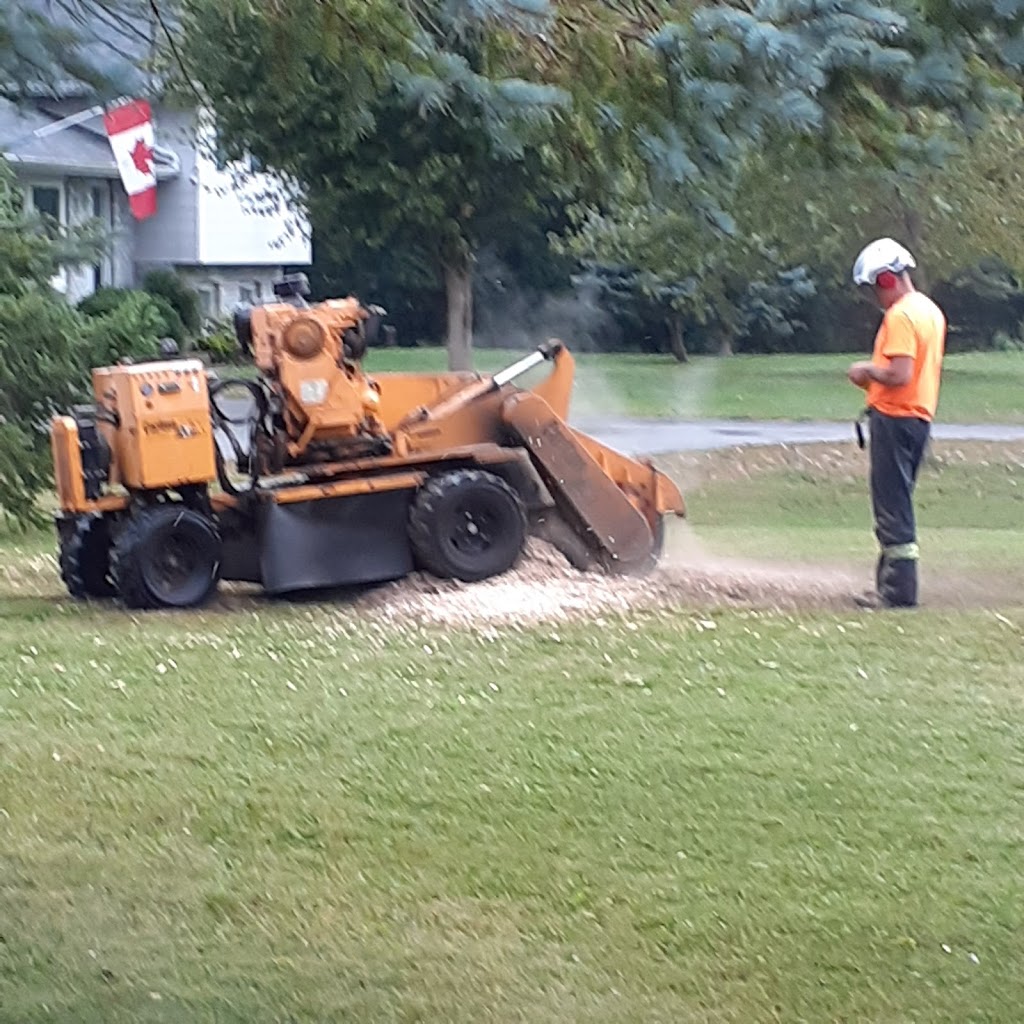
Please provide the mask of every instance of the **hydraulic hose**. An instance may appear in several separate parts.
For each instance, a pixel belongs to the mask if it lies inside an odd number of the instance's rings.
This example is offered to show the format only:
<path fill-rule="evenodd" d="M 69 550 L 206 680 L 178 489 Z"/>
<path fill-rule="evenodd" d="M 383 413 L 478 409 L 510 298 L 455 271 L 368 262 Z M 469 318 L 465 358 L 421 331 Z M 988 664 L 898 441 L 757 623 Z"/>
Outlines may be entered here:
<path fill-rule="evenodd" d="M 249 463 L 250 493 L 255 489 L 259 478 L 258 461 L 255 456 L 256 442 L 260 429 L 266 430 L 266 418 L 269 412 L 268 398 L 265 391 L 259 382 L 240 378 L 228 378 L 210 382 L 209 391 L 211 418 L 216 427 L 220 428 L 227 437 L 234 453 L 237 466 L 244 460 L 245 455 L 231 426 L 250 425 Z M 221 392 L 231 386 L 241 386 L 249 392 L 255 402 L 255 413 L 240 418 L 228 416 L 219 405 L 217 399 Z M 241 497 L 243 492 L 233 485 L 228 477 L 220 447 L 215 443 L 215 460 L 218 480 L 225 492 L 235 497 Z"/>

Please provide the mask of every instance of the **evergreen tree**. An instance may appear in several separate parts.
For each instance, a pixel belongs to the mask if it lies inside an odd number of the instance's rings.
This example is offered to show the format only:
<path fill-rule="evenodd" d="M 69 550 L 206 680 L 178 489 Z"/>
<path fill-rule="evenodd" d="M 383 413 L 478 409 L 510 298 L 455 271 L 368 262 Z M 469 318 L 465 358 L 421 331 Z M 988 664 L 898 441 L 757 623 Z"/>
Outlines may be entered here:
<path fill-rule="evenodd" d="M 720 324 L 724 351 L 750 322 L 751 301 L 760 320 L 785 331 L 788 318 L 774 300 L 801 298 L 778 285 L 792 278 L 805 293 L 811 284 L 798 264 L 841 237 L 829 220 L 837 183 L 877 181 L 848 210 L 864 220 L 879 219 L 878 196 L 903 195 L 926 167 L 941 166 L 957 136 L 979 129 L 989 111 L 1015 103 L 1017 17 L 982 21 L 958 7 L 884 6 L 861 0 L 764 0 L 748 9 L 728 4 L 703 4 L 688 18 L 666 23 L 650 40 L 637 40 L 638 60 L 648 60 L 647 44 L 664 58 L 663 101 L 651 103 L 637 163 L 621 177 L 610 201 L 577 207 L 577 230 L 567 247 L 593 266 L 633 267 L 633 288 L 647 300 L 661 298 L 679 350 L 679 325 L 685 317 Z M 901 203 L 887 230 L 916 226 L 915 211 Z M 820 233 L 802 250 L 795 242 L 803 224 L 818 220 Z"/>
<path fill-rule="evenodd" d="M 161 25 L 165 5 L 150 4 L 149 0 L 0 0 L 0 96 L 19 101 L 29 97 L 74 95 L 99 100 L 110 100 L 123 95 L 135 95 L 149 84 L 149 64 L 161 45 L 168 44 L 170 24 L 165 32 Z"/>
<path fill-rule="evenodd" d="M 619 183 L 619 206 L 641 197 L 640 218 L 672 217 L 693 251 L 734 250 L 732 205 L 747 155 L 780 134 L 809 139 L 833 161 L 873 161 L 886 166 L 940 159 L 944 148 L 921 111 L 941 111 L 948 123 L 977 124 L 980 112 L 1009 95 L 1006 86 L 1019 61 L 1020 19 L 1015 0 L 918 5 L 900 0 L 767 0 L 746 4 L 521 0 L 310 0 L 255 5 L 241 0 L 185 0 L 186 65 L 214 110 L 226 157 L 251 153 L 299 183 L 313 212 L 332 210 L 337 228 L 328 243 L 342 255 L 401 260 L 437 269 L 446 284 L 451 365 L 469 364 L 473 257 L 478 248 L 534 214 L 539 199 L 552 195 L 590 199 L 588 215 L 606 220 L 612 207 L 601 198 L 625 164 L 638 185 Z M 669 274 L 660 287 L 687 289 L 690 275 Z M 743 250 L 753 256 L 764 249 L 753 240 Z M 698 274 L 711 287 L 711 267 Z"/>

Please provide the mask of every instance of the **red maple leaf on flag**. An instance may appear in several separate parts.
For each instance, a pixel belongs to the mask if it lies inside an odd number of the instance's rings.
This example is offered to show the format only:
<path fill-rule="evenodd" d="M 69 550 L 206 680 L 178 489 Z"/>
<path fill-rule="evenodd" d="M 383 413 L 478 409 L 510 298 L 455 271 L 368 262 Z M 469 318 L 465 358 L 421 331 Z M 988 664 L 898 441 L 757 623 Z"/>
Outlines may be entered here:
<path fill-rule="evenodd" d="M 140 136 L 136 143 L 130 155 L 134 165 L 140 173 L 147 174 L 152 173 L 151 168 L 153 156 L 153 151 Z"/>

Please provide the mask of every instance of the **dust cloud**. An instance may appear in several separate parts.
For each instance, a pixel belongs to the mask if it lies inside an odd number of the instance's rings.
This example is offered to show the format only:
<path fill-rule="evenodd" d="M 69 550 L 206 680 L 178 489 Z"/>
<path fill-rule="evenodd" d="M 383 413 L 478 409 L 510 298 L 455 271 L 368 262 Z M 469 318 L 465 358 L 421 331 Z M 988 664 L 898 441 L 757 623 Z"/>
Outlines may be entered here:
<path fill-rule="evenodd" d="M 478 349 L 498 348 L 528 351 L 550 338 L 560 338 L 574 352 L 591 352 L 614 349 L 622 340 L 623 332 L 615 318 L 599 304 L 596 288 L 580 287 L 560 295 L 538 291 L 521 283 L 513 270 L 488 251 L 477 258 L 474 289 L 474 344 Z"/>
<path fill-rule="evenodd" d="M 629 418 L 630 405 L 623 394 L 624 388 L 636 392 L 621 366 L 616 373 L 606 372 L 599 363 L 585 358 L 597 352 L 643 352 L 647 357 L 659 351 L 660 342 L 648 334 L 636 334 L 641 330 L 609 312 L 601 303 L 598 286 L 580 280 L 571 290 L 559 295 L 538 291 L 522 283 L 512 269 L 488 251 L 478 256 L 474 288 L 474 347 L 479 350 L 504 349 L 527 352 L 553 337 L 563 341 L 573 356 L 584 356 L 578 366 L 570 413 L 591 422 L 604 416 Z M 714 359 L 688 365 L 672 403 L 673 415 L 682 419 L 700 417 L 704 412 L 719 364 Z M 519 387 L 529 388 L 548 372 L 542 366 L 518 380 Z"/>

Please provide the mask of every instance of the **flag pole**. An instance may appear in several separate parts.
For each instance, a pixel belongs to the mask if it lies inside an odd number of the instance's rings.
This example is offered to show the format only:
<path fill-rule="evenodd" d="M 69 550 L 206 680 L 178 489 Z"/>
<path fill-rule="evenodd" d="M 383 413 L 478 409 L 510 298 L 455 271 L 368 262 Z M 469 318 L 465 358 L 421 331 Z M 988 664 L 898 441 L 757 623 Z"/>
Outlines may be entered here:
<path fill-rule="evenodd" d="M 25 144 L 38 138 L 44 138 L 102 115 L 112 106 L 125 102 L 125 98 L 120 98 L 112 104 L 98 104 L 84 110 L 65 116 L 14 139 L 0 143 L 0 149 L 7 151 Z"/>

